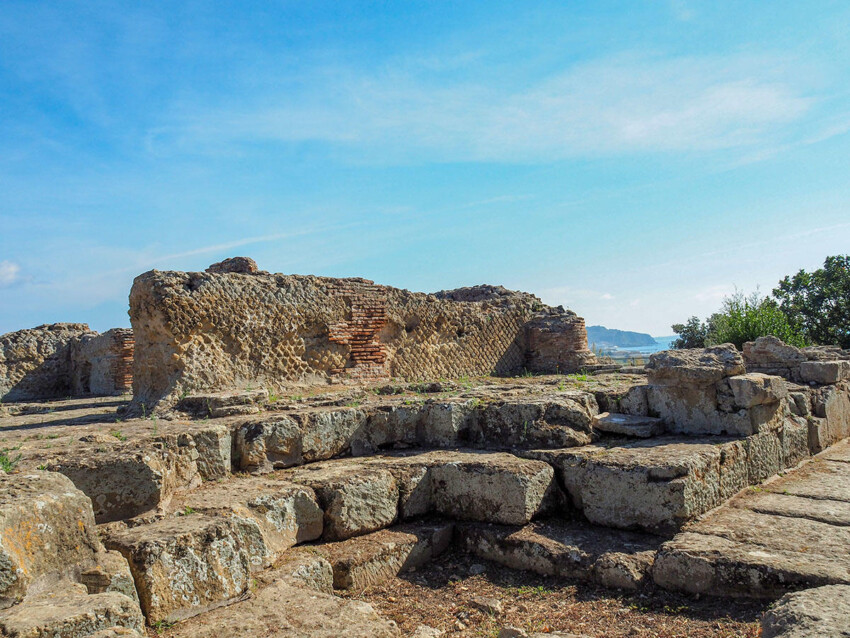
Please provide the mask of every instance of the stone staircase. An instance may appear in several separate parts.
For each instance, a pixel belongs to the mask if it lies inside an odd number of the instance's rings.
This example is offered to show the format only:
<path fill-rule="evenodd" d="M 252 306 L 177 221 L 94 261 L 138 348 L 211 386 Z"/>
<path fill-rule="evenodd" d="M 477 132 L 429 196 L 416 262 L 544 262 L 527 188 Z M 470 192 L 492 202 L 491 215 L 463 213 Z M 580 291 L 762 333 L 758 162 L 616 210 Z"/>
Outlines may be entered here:
<path fill-rule="evenodd" d="M 57 627 L 80 627 L 65 635 L 84 636 L 116 626 L 141 632 L 143 620 L 176 636 L 396 636 L 399 630 L 363 603 L 333 596 L 333 590 L 359 590 L 425 564 L 452 545 L 507 566 L 628 590 L 654 585 L 692 593 L 734 596 L 775 596 L 799 588 L 850 582 L 850 566 L 845 557 L 850 538 L 850 446 L 836 443 L 850 434 L 850 387 L 843 377 L 828 385 L 795 384 L 761 374 L 747 374 L 735 350 L 719 348 L 663 355 L 650 365 L 648 380 L 602 395 L 539 385 L 464 388 L 447 396 L 373 394 L 367 398 L 263 403 L 234 395 L 213 405 L 220 417 L 127 425 L 125 441 L 97 436 L 30 473 L 3 476 L 3 526 L 63 525 L 55 547 L 91 547 L 85 553 L 61 559 L 66 568 L 25 558 L 47 550 L 20 550 L 21 541 L 2 537 L 0 550 L 25 562 L 0 567 L 0 594 L 8 610 L 0 612 L 0 627 L 11 636 L 46 635 Z M 53 507 L 66 518 L 40 521 L 40 491 L 77 504 L 81 512 L 73 521 L 65 505 Z M 826 451 L 785 476 L 775 477 L 821 450 Z M 4 584 L 23 569 L 30 581 Z M 54 580 L 60 571 L 66 584 L 59 595 Z M 252 407 L 239 417 L 229 404 Z M 29 480 L 51 483 L 22 491 Z"/>

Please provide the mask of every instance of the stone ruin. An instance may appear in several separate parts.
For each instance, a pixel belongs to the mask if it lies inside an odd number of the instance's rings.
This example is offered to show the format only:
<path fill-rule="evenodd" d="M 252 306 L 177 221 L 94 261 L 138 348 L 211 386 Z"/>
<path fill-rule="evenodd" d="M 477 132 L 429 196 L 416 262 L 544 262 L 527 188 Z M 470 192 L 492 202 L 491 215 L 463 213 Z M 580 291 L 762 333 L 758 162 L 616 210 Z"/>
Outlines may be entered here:
<path fill-rule="evenodd" d="M 128 393 L 132 387 L 134 339 L 131 329 L 113 329 L 101 334 L 90 330 L 87 324 L 75 323 L 57 323 L 0 335 L 0 401 L 24 401 L 88 395 L 117 395 Z"/>
<path fill-rule="evenodd" d="M 202 273 L 148 271 L 135 279 L 130 295 L 130 315 L 136 339 L 134 399 L 148 408 L 169 407 L 188 393 L 218 392 L 259 386 L 277 392 L 294 384 L 363 383 L 393 379 L 418 380 L 487 375 L 508 376 L 526 370 L 543 373 L 573 372 L 594 364 L 596 359 L 588 347 L 584 320 L 563 308 L 545 307 L 537 297 L 495 286 L 480 286 L 440 292 L 431 295 L 377 285 L 368 280 L 273 274 L 258 270 L 252 259 L 236 258 L 214 265 Z"/>
<path fill-rule="evenodd" d="M 546 308 L 531 296 L 485 286 L 425 296 L 352 280 L 270 275 L 243 259 L 214 265 L 207 273 L 149 272 L 136 279 L 130 299 L 135 339 L 134 402 L 113 413 L 90 414 L 72 400 L 60 402 L 64 415 L 52 421 L 33 404 L 19 404 L 0 424 L 3 446 L 21 456 L 0 483 L 0 633 L 9 636 L 140 636 L 149 628 L 171 636 L 381 637 L 473 635 L 464 623 L 405 629 L 364 602 L 340 596 L 425 569 L 449 548 L 490 564 L 638 594 L 653 591 L 779 603 L 764 612 L 762 637 L 846 636 L 850 620 L 850 354 L 836 349 L 797 349 L 767 337 L 749 344 L 655 353 L 645 369 L 614 369 L 596 364 L 587 351 L 581 318 L 563 310 Z M 72 352 L 105 352 L 86 345 L 84 326 L 56 330 L 74 334 Z M 73 378 L 74 365 L 52 363 L 46 379 Z M 471 601 L 498 619 L 500 606 Z M 503 627 L 503 636 L 544 636 Z M 144 400 L 143 419 L 129 417 Z M 65 351 L 56 361 L 77 360 Z"/>

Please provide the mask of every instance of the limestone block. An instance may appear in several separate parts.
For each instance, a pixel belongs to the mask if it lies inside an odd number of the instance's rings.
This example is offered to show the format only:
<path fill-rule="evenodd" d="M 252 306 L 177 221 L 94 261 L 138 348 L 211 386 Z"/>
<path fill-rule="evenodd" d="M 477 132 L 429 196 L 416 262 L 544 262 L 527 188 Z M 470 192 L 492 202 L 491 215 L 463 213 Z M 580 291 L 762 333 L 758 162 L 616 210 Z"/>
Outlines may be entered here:
<path fill-rule="evenodd" d="M 197 514 L 187 516 L 169 517 L 155 522 L 109 533 L 105 540 L 107 547 L 121 552 L 127 559 L 134 577 L 142 608 L 149 623 L 182 619 L 202 612 L 241 595 L 248 588 L 250 567 L 247 554 L 240 541 L 240 536 L 230 519 Z"/>
<path fill-rule="evenodd" d="M 786 594 L 773 606 L 767 610 L 762 620 L 762 638 L 816 638 L 830 636 L 837 638 L 850 636 L 850 585 L 827 585 L 798 592 Z"/>
<path fill-rule="evenodd" d="M 323 513 L 313 491 L 307 487 L 279 480 L 261 477 L 249 477 L 206 485 L 180 497 L 172 503 L 172 509 L 177 512 L 198 512 L 230 518 L 240 536 L 241 543 L 248 556 L 252 569 L 259 569 L 274 561 L 293 545 L 317 539 L 321 536 L 323 527 Z"/>
<path fill-rule="evenodd" d="M 652 354 L 646 368 L 648 372 L 650 385 L 665 386 L 709 386 L 726 377 L 743 374 L 745 370 L 743 357 L 731 343 L 708 348 L 698 349 L 669 350 Z"/>
<path fill-rule="evenodd" d="M 333 569 L 333 584 L 336 589 L 360 589 L 383 582 L 406 570 L 422 566 L 449 546 L 452 535 L 452 525 L 447 523 L 403 525 L 335 543 L 320 545 L 316 548 L 330 563 Z"/>
<path fill-rule="evenodd" d="M 431 476 L 434 505 L 437 512 L 456 519 L 511 524 L 525 524 L 544 509 L 547 501 L 557 489 L 552 468 L 546 463 L 518 458 L 504 453 L 457 453 L 444 456 L 444 462 L 431 468 Z"/>
<path fill-rule="evenodd" d="M 529 453 L 535 457 L 546 460 L 555 467 L 574 504 L 590 521 L 599 525 L 624 529 L 637 528 L 656 533 L 667 533 L 714 507 L 747 485 L 747 456 L 741 443 L 736 441 L 666 437 L 660 437 L 614 447 L 590 446 L 568 450 L 539 450 Z"/>
<path fill-rule="evenodd" d="M 782 464 L 783 468 L 792 468 L 810 455 L 809 443 L 808 439 L 809 431 L 809 427 L 806 419 L 800 417 L 790 416 L 784 420 L 783 426 L 779 431 L 782 449 Z"/>
<path fill-rule="evenodd" d="M 127 519 L 168 504 L 175 493 L 196 487 L 202 481 L 197 466 L 198 453 L 190 436 L 185 434 L 168 436 L 112 448 L 98 448 L 67 455 L 48 465 L 49 469 L 60 472 L 70 478 L 75 486 L 91 498 L 96 521 L 100 523 Z"/>
<path fill-rule="evenodd" d="M 229 427 L 221 424 L 205 426 L 192 431 L 191 436 L 194 442 L 198 454 L 197 463 L 198 472 L 204 481 L 212 481 L 228 477 L 231 471 L 232 461 L 232 439 Z"/>
<path fill-rule="evenodd" d="M 417 443 L 417 434 L 425 417 L 426 411 L 424 405 L 402 406 L 392 405 L 379 407 L 375 412 L 369 414 L 363 427 L 353 432 L 351 438 L 351 453 L 355 456 L 367 455 L 376 452 L 380 447 L 398 443 L 413 444 Z"/>
<path fill-rule="evenodd" d="M 331 462 L 310 465 L 293 471 L 289 476 L 293 481 L 309 486 L 315 491 L 324 512 L 324 525 L 323 538 L 327 540 L 342 540 L 378 530 L 391 524 L 398 517 L 399 490 L 395 479 L 389 471 L 366 466 L 352 462 L 335 463 Z"/>
<path fill-rule="evenodd" d="M 783 445 L 778 431 L 769 431 L 749 436 L 745 441 L 747 452 L 747 460 L 748 484 L 757 484 L 785 468 Z"/>
<path fill-rule="evenodd" d="M 425 419 L 420 423 L 417 438 L 417 442 L 421 445 L 433 447 L 447 447 L 456 446 L 469 431 L 476 416 L 479 402 L 473 398 L 464 402 L 430 402 L 425 405 Z"/>
<path fill-rule="evenodd" d="M 273 416 L 268 418 L 243 423 L 235 432 L 235 453 L 237 465 L 241 470 L 257 473 L 264 473 L 297 465 L 303 463 L 301 427 L 289 416 Z"/>
<path fill-rule="evenodd" d="M 646 550 L 635 552 L 628 552 L 610 551 L 603 554 L 594 562 L 592 569 L 592 580 L 603 587 L 633 591 L 640 589 L 649 578 L 649 574 L 655 559 L 656 550 Z"/>
<path fill-rule="evenodd" d="M 351 441 L 355 434 L 366 426 L 366 413 L 360 410 L 351 408 L 338 409 L 310 412 L 300 416 L 303 436 L 302 441 L 302 450 L 304 462 L 309 463 L 332 458 L 350 451 Z"/>
<path fill-rule="evenodd" d="M 649 386 L 647 393 L 650 412 L 663 420 L 667 430 L 671 432 L 696 435 L 703 434 L 747 436 L 755 431 L 749 411 L 744 409 L 729 411 L 719 410 L 717 390 L 713 384 L 706 386 Z"/>
<path fill-rule="evenodd" d="M 269 583 L 278 580 L 282 580 L 294 586 L 307 588 L 327 594 L 333 594 L 333 568 L 326 558 L 318 551 L 311 547 L 298 547 L 287 551 L 281 559 L 275 565 L 274 569 L 263 573 L 258 576 L 261 581 Z"/>
<path fill-rule="evenodd" d="M 766 375 L 758 373 L 750 373 L 728 377 L 728 382 L 732 389 L 736 406 L 743 408 L 750 408 L 757 405 L 778 403 L 782 399 L 787 397 L 788 393 L 785 381 L 780 377 Z"/>
<path fill-rule="evenodd" d="M 835 360 L 831 361 L 805 361 L 800 363 L 800 376 L 802 381 L 825 385 L 830 384 L 835 384 L 846 379 L 850 379 L 850 361 L 846 360 Z"/>
<path fill-rule="evenodd" d="M 592 421 L 598 410 L 594 397 L 586 393 L 576 393 L 555 399 L 498 401 L 485 403 L 476 410 L 476 418 L 471 427 L 469 441 L 472 445 L 489 449 L 525 449 L 538 447 L 559 448 L 586 445 L 591 441 Z"/>
<path fill-rule="evenodd" d="M 16 638 L 38 638 L 55 636 L 65 638 L 87 638 L 101 631 L 105 631 L 117 626 L 123 628 L 114 630 L 113 635 L 139 636 L 144 630 L 144 618 L 137 602 L 117 592 L 109 592 L 89 595 L 73 586 L 66 586 L 58 590 L 43 593 L 26 600 L 22 603 L 0 613 L 0 634 Z"/>
<path fill-rule="evenodd" d="M 89 594 L 95 594 L 109 592 L 117 592 L 125 595 L 138 603 L 138 598 L 133 577 L 128 562 L 124 556 L 115 551 L 103 551 L 96 555 L 93 562 L 87 562 L 79 565 L 79 574 L 76 579 L 84 586 Z"/>
<path fill-rule="evenodd" d="M 61 474 L 40 471 L 32 474 L 0 474 L 0 527 L 3 531 L 0 537 L 0 607 L 6 607 L 22 599 L 30 586 L 45 577 L 66 572 L 76 564 L 94 560 L 101 548 L 89 498 L 74 486 L 70 480 Z"/>

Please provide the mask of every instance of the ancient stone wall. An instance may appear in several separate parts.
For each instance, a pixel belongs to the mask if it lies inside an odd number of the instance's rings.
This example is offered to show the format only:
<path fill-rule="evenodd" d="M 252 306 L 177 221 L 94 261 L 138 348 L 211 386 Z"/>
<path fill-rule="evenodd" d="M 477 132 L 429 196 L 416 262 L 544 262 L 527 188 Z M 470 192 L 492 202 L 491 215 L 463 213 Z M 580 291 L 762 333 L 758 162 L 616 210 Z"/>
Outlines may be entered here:
<path fill-rule="evenodd" d="M 0 336 L 0 401 L 23 401 L 92 394 L 99 395 L 123 394 L 130 391 L 132 386 L 133 350 L 133 337 L 131 329 L 114 329 L 102 334 L 90 330 L 87 324 L 59 323 L 15 332 Z"/>
<path fill-rule="evenodd" d="M 10 333 L 0 336 L 0 400 L 8 401 L 32 400 L 71 395 L 71 344 L 74 339 L 87 335 L 95 335 L 85 323 L 55 323 Z"/>
<path fill-rule="evenodd" d="M 824 366 L 812 365 L 806 362 L 821 362 L 850 361 L 850 351 L 842 349 L 836 346 L 815 346 L 803 348 L 799 348 L 786 344 L 774 336 L 764 336 L 743 345 L 743 357 L 748 371 L 780 376 L 788 380 L 796 382 L 807 382 L 812 381 L 823 383 L 820 379 L 808 377 L 808 371 L 815 369 L 819 369 Z"/>
<path fill-rule="evenodd" d="M 71 347 L 71 375 L 72 395 L 116 395 L 130 392 L 132 388 L 132 374 L 134 343 L 132 329 L 113 329 L 101 334 L 86 334 L 74 340 Z"/>
<path fill-rule="evenodd" d="M 379 285 L 367 280 L 274 274 L 258 271 L 253 262 L 245 264 L 226 261 L 203 273 L 149 271 L 136 278 L 130 296 L 130 314 L 136 341 L 134 377 L 134 400 L 147 406 L 170 405 L 185 393 L 255 387 L 277 389 L 297 384 L 322 384 L 338 382 L 367 382 L 390 378 L 417 379 L 515 373 L 527 367 L 545 368 L 538 358 L 558 359 L 560 371 L 567 372 L 594 361 L 587 345 L 583 322 L 571 312 L 546 307 L 535 296 L 488 285 L 426 295 Z M 559 326 L 561 338 L 542 348 L 540 340 L 529 358 L 529 322 L 540 316 Z M 555 346 L 575 349 L 571 356 L 554 356 L 548 349 Z"/>

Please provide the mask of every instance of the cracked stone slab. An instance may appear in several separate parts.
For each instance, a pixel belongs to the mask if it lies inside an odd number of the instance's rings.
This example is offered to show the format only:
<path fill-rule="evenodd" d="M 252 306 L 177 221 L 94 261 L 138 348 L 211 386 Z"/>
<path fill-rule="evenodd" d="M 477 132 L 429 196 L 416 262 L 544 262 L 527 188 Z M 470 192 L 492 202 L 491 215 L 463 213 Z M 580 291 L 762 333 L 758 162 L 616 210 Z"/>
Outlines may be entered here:
<path fill-rule="evenodd" d="M 839 501 L 850 502 L 850 463 L 825 460 L 819 457 L 795 471 L 778 480 L 768 483 L 763 487 L 767 491 L 794 495 L 811 499 L 827 499 Z"/>
<path fill-rule="evenodd" d="M 664 430 L 664 425 L 661 419 L 653 417 L 604 412 L 596 416 L 593 421 L 593 429 L 610 434 L 618 434 L 629 437 L 642 438 L 648 438 L 662 434 Z"/>
<path fill-rule="evenodd" d="M 635 590 L 646 581 L 653 562 L 655 553 L 662 541 L 652 535 L 596 527 L 581 521 L 553 521 L 535 522 L 522 527 L 464 523 L 457 527 L 456 535 L 461 546 L 481 557 L 515 569 L 527 570 L 544 575 L 551 575 L 588 580 L 607 587 Z"/>
<path fill-rule="evenodd" d="M 732 499 L 729 503 L 730 507 L 742 508 L 762 513 L 788 517 L 803 518 L 839 526 L 850 526 L 850 502 L 821 499 L 811 499 L 789 494 L 764 491 L 753 491 Z"/>

